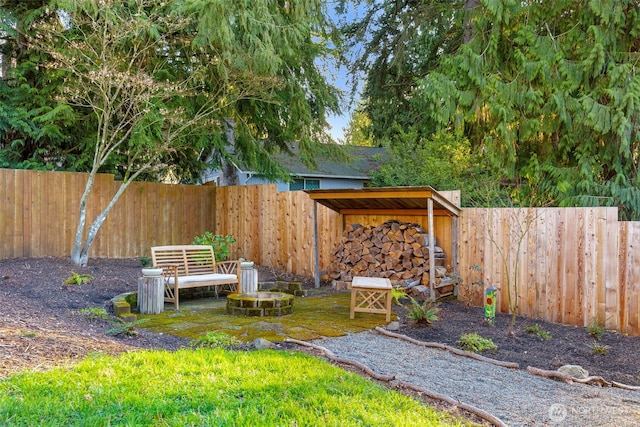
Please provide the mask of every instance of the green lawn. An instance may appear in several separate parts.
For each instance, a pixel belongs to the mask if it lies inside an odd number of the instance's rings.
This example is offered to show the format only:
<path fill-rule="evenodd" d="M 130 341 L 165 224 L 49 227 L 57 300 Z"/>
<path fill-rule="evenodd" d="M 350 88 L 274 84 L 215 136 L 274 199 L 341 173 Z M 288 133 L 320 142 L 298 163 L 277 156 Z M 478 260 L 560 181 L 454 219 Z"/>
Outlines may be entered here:
<path fill-rule="evenodd" d="M 412 399 L 333 366 L 321 360 L 301 353 L 266 350 L 248 352 L 204 349 L 172 351 L 136 351 L 115 357 L 99 355 L 89 356 L 79 364 L 42 373 L 25 372 L 0 381 L 0 425 L 7 426 L 321 426 L 423 426 L 462 425 L 444 413 L 440 413 Z"/>

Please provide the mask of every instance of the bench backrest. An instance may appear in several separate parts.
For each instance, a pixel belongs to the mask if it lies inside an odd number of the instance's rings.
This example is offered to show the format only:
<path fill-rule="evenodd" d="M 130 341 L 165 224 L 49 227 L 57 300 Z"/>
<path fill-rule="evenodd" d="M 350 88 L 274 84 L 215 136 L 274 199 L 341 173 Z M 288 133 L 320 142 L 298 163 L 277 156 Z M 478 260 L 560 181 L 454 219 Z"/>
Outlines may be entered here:
<path fill-rule="evenodd" d="M 178 275 L 181 276 L 205 274 L 209 274 L 213 272 L 217 272 L 214 253 L 212 247 L 207 245 L 181 245 L 177 246 L 161 246 L 151 247 L 152 262 L 154 267 L 161 267 L 169 265 L 178 265 Z"/>

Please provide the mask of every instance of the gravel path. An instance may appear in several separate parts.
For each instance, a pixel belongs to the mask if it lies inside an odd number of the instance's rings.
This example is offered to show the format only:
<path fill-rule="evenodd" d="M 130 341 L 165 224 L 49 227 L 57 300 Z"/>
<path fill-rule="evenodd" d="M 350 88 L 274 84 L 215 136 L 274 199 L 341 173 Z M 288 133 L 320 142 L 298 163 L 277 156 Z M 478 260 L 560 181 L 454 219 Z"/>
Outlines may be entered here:
<path fill-rule="evenodd" d="M 336 356 L 360 362 L 380 374 L 393 375 L 398 379 L 451 397 L 484 410 L 498 417 L 510 426 L 600 426 L 635 427 L 640 425 L 640 391 L 634 391 L 579 384 L 569 384 L 532 375 L 523 370 L 513 370 L 455 355 L 445 351 L 423 347 L 395 338 L 372 332 L 365 332 L 341 337 L 325 339 L 313 342 L 334 352 Z"/>

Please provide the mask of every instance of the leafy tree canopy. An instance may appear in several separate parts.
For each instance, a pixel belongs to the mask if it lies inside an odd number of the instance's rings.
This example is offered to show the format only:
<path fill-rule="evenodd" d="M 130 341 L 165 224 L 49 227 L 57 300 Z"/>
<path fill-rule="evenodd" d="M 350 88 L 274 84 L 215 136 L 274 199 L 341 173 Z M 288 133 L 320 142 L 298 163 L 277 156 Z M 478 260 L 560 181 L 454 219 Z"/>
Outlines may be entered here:
<path fill-rule="evenodd" d="M 345 130 L 344 141 L 346 145 L 365 146 L 373 146 L 373 140 L 370 134 L 371 130 L 371 121 L 368 115 L 360 108 L 353 112 L 347 127 Z"/>
<path fill-rule="evenodd" d="M 192 180 L 204 166 L 205 159 L 217 164 L 232 154 L 270 178 L 284 173 L 269 157 L 273 148 L 287 149 L 287 142 L 299 141 L 305 162 L 313 162 L 314 141 L 327 142 L 325 114 L 338 111 L 337 91 L 328 84 L 314 62 L 318 57 L 330 57 L 337 42 L 326 18 L 324 1 L 288 2 L 275 0 L 237 1 L 186 0 L 166 2 L 108 0 L 99 2 L 65 0 L 30 2 L 5 2 L 2 8 L 7 62 L 15 63 L 1 89 L 6 90 L 0 101 L 0 137 L 4 148 L 17 147 L 1 156 L 6 166 L 25 167 L 25 160 L 33 167 L 54 167 L 70 170 L 90 170 L 93 162 L 92 150 L 102 124 L 86 101 L 73 96 L 86 91 L 87 83 L 98 83 L 73 76 L 63 58 L 76 58 L 84 61 L 84 71 L 106 65 L 123 72 L 119 59 L 154 39 L 158 49 L 154 52 L 136 52 L 136 60 L 126 72 L 140 76 L 144 73 L 156 82 L 182 82 L 188 85 L 179 96 L 162 97 L 157 91 L 145 112 L 145 125 L 130 128 L 126 146 L 166 137 L 169 126 L 174 133 L 174 149 L 160 157 L 157 165 L 171 165 L 174 175 Z M 128 10 L 135 18 L 139 29 L 113 38 L 104 46 L 100 31 L 108 27 L 94 28 L 89 21 L 115 24 Z M 131 150 L 113 150 L 100 169 L 126 179 Z M 230 117 L 236 125 L 235 146 L 231 151 L 223 130 Z M 42 136 L 44 127 L 61 141 L 55 144 Z M 17 46 L 25 46 L 32 57 L 14 55 Z M 107 47 L 118 56 L 100 63 Z M 138 178 L 157 179 L 157 171 L 139 174 Z M 189 118 L 187 127 L 177 124 L 185 118 Z M 24 140 L 30 141 L 29 149 L 22 149 Z M 211 110 L 213 97 L 216 101 L 215 115 Z M 35 103 L 32 92 L 42 97 Z M 25 74 L 33 78 L 25 84 Z M 202 116 L 203 107 L 210 113 Z"/>
<path fill-rule="evenodd" d="M 286 171 L 270 156 L 274 149 L 287 150 L 289 142 L 296 140 L 304 161 L 312 163 L 314 143 L 326 139 L 324 115 L 339 108 L 334 92 L 316 66 L 315 59 L 331 54 L 329 29 L 322 1 L 293 2 L 274 0 L 229 1 L 193 0 L 162 2 L 147 0 L 56 0 L 27 11 L 33 18 L 25 19 L 24 8 L 17 7 L 7 12 L 6 33 L 14 32 L 14 44 L 19 47 L 23 44 L 40 55 L 30 71 L 37 77 L 55 75 L 51 95 L 43 103 L 72 113 L 72 126 L 84 137 L 75 142 L 84 154 L 84 161 L 73 165 L 90 172 L 80 203 L 80 213 L 72 257 L 74 264 L 87 264 L 89 249 L 108 213 L 132 180 L 144 178 L 155 179 L 169 172 L 181 178 L 190 177 L 203 168 L 205 159 L 217 166 L 224 159 L 236 156 L 246 165 L 268 178 L 280 177 Z M 117 171 L 122 183 L 112 199 L 87 227 L 87 205 L 96 173 Z M 235 138 L 227 138 L 226 127 L 235 122 Z M 11 87 L 18 96 L 24 88 L 16 80 Z M 59 162 L 59 158 L 48 155 L 42 162 Z M 37 92 L 42 86 L 27 86 Z"/>
<path fill-rule="evenodd" d="M 412 94 L 417 85 L 416 80 L 435 68 L 441 55 L 455 51 L 463 41 L 463 23 L 466 1 L 384 0 L 339 1 L 338 11 L 343 13 L 342 31 L 345 38 L 345 46 L 351 54 L 350 69 L 353 80 L 353 91 L 357 89 L 361 76 L 366 80 L 361 93 L 364 100 L 363 111 L 371 119 L 371 132 L 379 146 L 383 138 L 390 136 L 398 129 L 392 124 L 399 123 L 403 129 L 425 120 L 424 114 L 414 108 L 411 102 Z"/>
<path fill-rule="evenodd" d="M 571 206 L 618 206 L 623 219 L 640 219 L 640 179 L 637 172 L 640 155 L 640 78 L 637 65 L 640 55 L 640 8 L 633 0 L 564 0 L 551 2 L 506 0 L 456 1 L 379 1 L 368 2 L 368 14 L 354 30 L 356 35 L 367 22 L 380 23 L 372 33 L 380 37 L 363 41 L 366 48 L 358 63 L 367 71 L 366 109 L 378 137 L 388 135 L 389 120 L 399 123 L 403 130 L 413 127 L 426 136 L 440 130 L 465 135 L 470 142 L 472 155 L 479 156 L 488 170 L 500 170 L 503 182 L 518 184 L 522 189 L 519 198 L 528 204 Z M 397 86 L 406 89 L 401 93 L 394 92 L 392 84 L 376 84 L 392 64 L 400 75 L 387 82 L 411 82 Z M 421 45 L 436 47 L 427 53 L 416 44 L 413 55 L 401 55 L 407 50 L 398 41 L 415 34 L 405 46 L 411 48 L 413 40 L 424 39 Z M 425 8 L 433 14 L 429 16 L 416 14 Z M 371 91 L 374 83 L 380 90 L 378 94 Z M 452 7 L 446 16 L 445 5 Z M 384 21 L 371 17 L 387 17 Z"/>
<path fill-rule="evenodd" d="M 640 57 L 640 10 L 635 1 L 589 1 L 523 2 L 500 0 L 484 0 L 481 12 L 474 16 L 474 37 L 454 54 L 443 57 L 438 68 L 421 80 L 415 101 L 417 106 L 437 121 L 440 127 L 461 129 L 494 166 L 502 168 L 507 179 L 523 179 L 530 188 L 539 188 L 538 202 L 552 201 L 562 206 L 598 205 L 619 206 L 622 218 L 640 219 L 640 180 L 638 176 L 638 162 L 640 154 L 640 78 L 636 65 Z"/>

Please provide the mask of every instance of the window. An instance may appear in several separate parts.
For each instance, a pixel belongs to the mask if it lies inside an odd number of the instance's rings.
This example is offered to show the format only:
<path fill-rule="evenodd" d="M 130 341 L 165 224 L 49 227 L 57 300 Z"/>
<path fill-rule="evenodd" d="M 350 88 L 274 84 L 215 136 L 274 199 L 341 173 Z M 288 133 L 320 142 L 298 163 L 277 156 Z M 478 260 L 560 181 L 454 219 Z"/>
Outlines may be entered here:
<path fill-rule="evenodd" d="M 320 180 L 316 179 L 296 179 L 291 183 L 289 185 L 289 191 L 295 191 L 309 189 L 320 189 Z"/>

